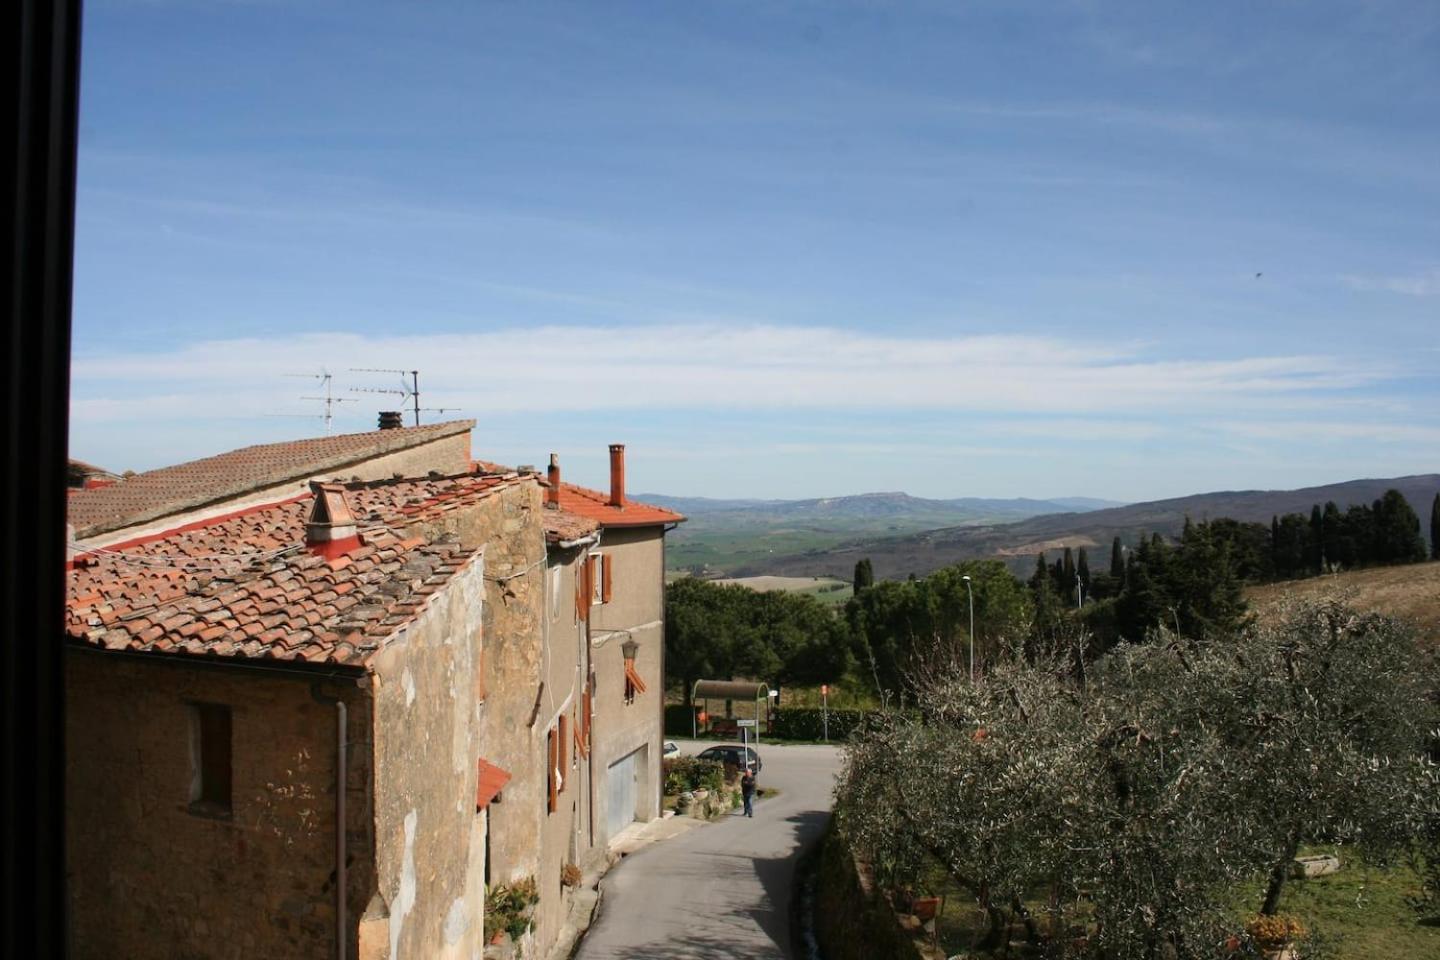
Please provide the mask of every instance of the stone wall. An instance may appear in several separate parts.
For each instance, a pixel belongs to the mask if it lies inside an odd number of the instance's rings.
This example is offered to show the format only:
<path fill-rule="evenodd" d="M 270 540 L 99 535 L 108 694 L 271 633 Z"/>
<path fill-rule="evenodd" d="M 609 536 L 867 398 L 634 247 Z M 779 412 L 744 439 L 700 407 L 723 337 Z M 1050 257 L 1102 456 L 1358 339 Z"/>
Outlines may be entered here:
<path fill-rule="evenodd" d="M 944 954 L 929 944 L 914 918 L 898 916 L 891 903 L 878 891 L 868 869 L 859 863 L 835 830 L 831 827 L 820 841 L 816 866 L 816 896 L 813 914 L 814 931 L 823 956 L 831 960 L 944 960 Z"/>
<path fill-rule="evenodd" d="M 66 652 L 67 855 L 72 953 L 77 958 L 333 957 L 335 930 L 335 786 L 337 753 L 336 708 L 316 696 L 340 696 L 348 706 L 350 750 L 347 801 L 350 914 L 357 917 L 372 883 L 368 747 L 370 715 L 366 690 L 295 673 L 210 666 L 156 656 L 133 657 L 73 648 Z M 224 704 L 232 709 L 233 804 L 228 817 L 191 811 L 193 703 Z"/>

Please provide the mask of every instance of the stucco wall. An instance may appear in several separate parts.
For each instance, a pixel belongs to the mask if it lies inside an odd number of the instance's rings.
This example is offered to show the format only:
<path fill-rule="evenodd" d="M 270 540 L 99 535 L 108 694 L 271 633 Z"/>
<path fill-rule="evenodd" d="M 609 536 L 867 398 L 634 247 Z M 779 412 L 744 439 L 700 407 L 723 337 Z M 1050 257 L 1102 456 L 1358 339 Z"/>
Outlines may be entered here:
<path fill-rule="evenodd" d="M 478 759 L 484 755 L 480 739 L 476 675 L 480 665 L 485 564 L 483 554 L 458 573 L 415 622 L 391 639 L 371 663 L 375 678 L 375 813 L 379 902 L 373 902 L 361 927 L 361 957 L 471 958 L 483 944 L 485 819 L 475 806 Z"/>
<path fill-rule="evenodd" d="M 543 897 L 536 914 L 535 942 L 543 948 L 553 939 L 563 915 L 563 899 L 556 894 L 572 826 L 570 801 L 579 795 L 579 777 L 563 795 L 562 813 L 547 815 L 546 723 L 567 693 L 574 662 L 575 636 L 558 633 L 547 659 L 544 608 L 546 566 L 538 484 L 524 483 L 423 527 L 426 536 L 450 535 L 467 549 L 484 547 L 483 572 L 474 562 L 432 601 L 431 608 L 377 659 L 377 826 L 380 897 L 363 934 L 373 957 L 468 957 L 481 944 L 486 844 L 492 885 L 534 877 Z M 476 763 L 481 756 L 513 775 L 497 801 L 480 817 L 474 811 Z"/>
<path fill-rule="evenodd" d="M 663 691 L 663 535 L 660 526 L 627 530 L 605 529 L 599 549 L 612 565 L 612 601 L 591 608 L 592 659 L 597 680 L 594 761 L 597 845 L 603 845 L 611 839 L 606 833 L 609 766 L 638 749 L 645 748 L 637 805 L 637 819 L 644 821 L 660 815 L 660 755 Z M 629 638 L 639 643 L 635 664 L 649 689 L 625 704 L 622 644 Z"/>
<path fill-rule="evenodd" d="M 310 677 L 191 665 L 157 657 L 144 659 L 73 649 L 67 652 L 67 865 L 73 957 L 181 958 L 328 957 L 334 952 L 336 708 L 313 697 Z M 348 845 L 350 913 L 357 916 L 370 884 L 368 693 L 353 686 L 323 683 L 321 694 L 342 697 L 349 709 Z M 226 704 L 232 708 L 233 807 L 224 819 L 189 812 L 192 765 L 190 703 Z"/>

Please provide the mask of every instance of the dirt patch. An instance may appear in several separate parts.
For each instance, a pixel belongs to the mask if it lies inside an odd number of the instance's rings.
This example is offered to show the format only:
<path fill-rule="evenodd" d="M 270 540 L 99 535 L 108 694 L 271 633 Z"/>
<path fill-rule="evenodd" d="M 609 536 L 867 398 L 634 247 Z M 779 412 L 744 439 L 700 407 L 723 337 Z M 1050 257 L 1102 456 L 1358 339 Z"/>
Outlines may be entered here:
<path fill-rule="evenodd" d="M 1051 553 L 1062 552 L 1067 547 L 1077 549 L 1081 547 L 1090 548 L 1098 546 L 1097 542 L 1088 536 L 1076 535 L 1029 543 L 1018 546 L 996 549 L 995 555 L 1004 557 L 1023 556 L 1031 556 L 1043 552 Z"/>

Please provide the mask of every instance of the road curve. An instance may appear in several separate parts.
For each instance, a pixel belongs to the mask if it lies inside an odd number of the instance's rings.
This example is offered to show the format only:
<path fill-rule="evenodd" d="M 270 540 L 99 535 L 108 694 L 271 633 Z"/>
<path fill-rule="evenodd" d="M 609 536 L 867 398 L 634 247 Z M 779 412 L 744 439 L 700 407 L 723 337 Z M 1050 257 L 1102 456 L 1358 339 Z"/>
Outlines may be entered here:
<path fill-rule="evenodd" d="M 780 795 L 757 803 L 753 820 L 736 815 L 649 847 L 627 857 L 603 879 L 600 912 L 575 954 L 577 960 L 693 960 L 700 958 L 791 958 L 790 910 L 796 860 L 820 834 L 829 816 L 834 779 L 840 763 L 840 749 L 831 746 L 761 744 L 763 768 L 759 783 L 780 790 Z M 694 745 L 681 741 L 683 751 L 693 753 Z"/>

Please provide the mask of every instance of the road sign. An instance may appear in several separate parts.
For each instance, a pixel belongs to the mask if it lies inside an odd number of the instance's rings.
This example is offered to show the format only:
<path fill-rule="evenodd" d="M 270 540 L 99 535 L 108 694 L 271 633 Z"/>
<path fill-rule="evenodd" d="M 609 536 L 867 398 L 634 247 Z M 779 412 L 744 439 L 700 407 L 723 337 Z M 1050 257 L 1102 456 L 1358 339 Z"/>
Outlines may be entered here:
<path fill-rule="evenodd" d="M 821 689 L 822 696 L 828 696 L 828 684 L 822 684 Z"/>
<path fill-rule="evenodd" d="M 756 727 L 758 722 L 754 719 L 740 719 L 736 721 L 738 727 Z"/>

